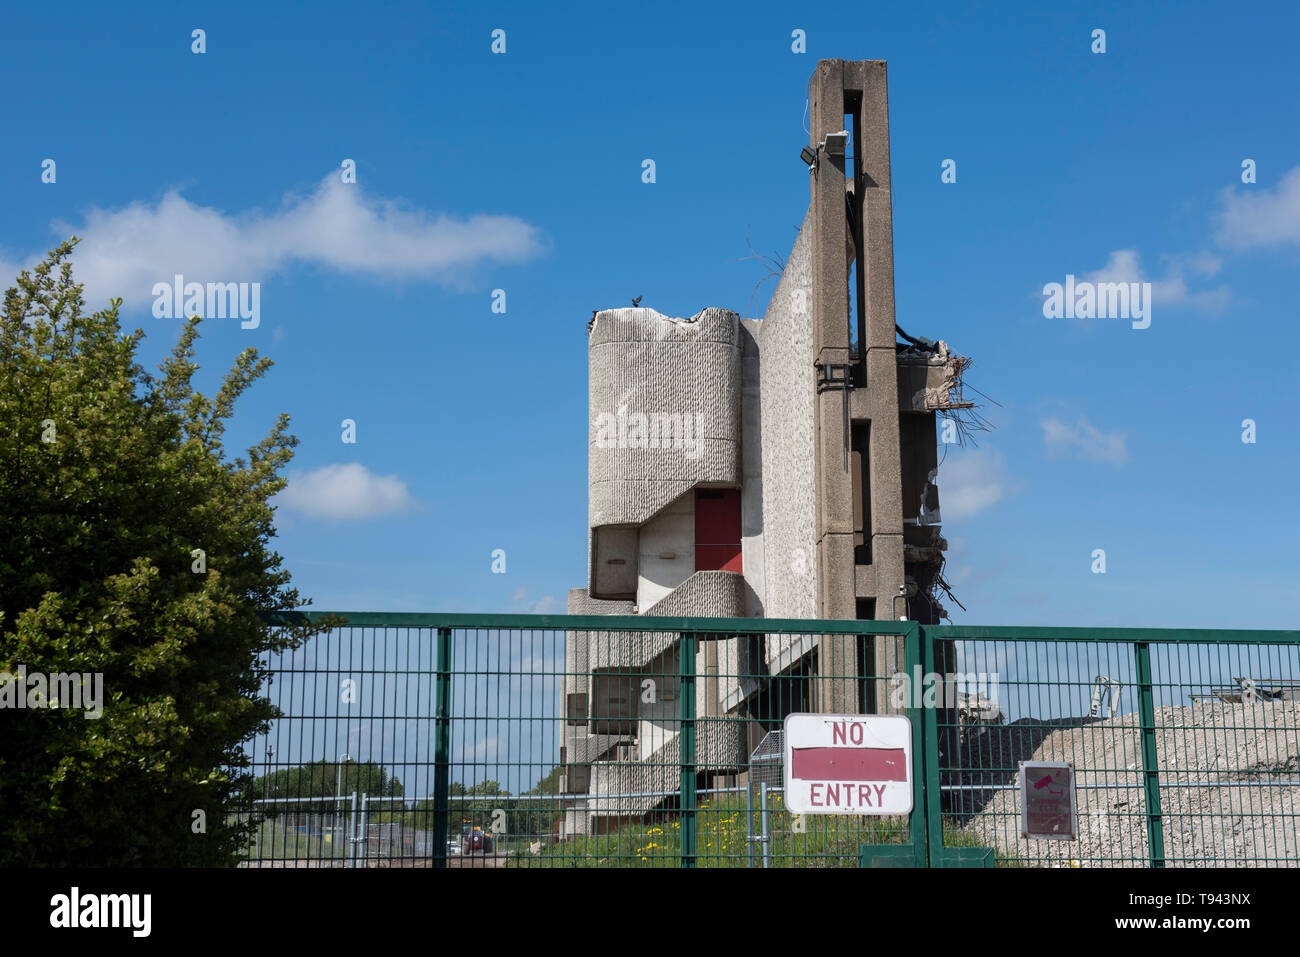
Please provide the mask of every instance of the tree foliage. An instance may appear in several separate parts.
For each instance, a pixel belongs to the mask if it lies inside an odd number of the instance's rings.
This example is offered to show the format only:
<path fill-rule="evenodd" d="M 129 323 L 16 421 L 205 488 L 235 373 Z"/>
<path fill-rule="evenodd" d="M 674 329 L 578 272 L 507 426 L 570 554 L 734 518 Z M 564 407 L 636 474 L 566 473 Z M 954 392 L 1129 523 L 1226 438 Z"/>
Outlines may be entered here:
<path fill-rule="evenodd" d="M 534 787 L 525 793 L 529 795 L 557 795 L 562 793 L 566 780 L 564 766 L 556 765 L 545 775 L 544 775 Z"/>
<path fill-rule="evenodd" d="M 232 823 L 251 778 L 243 745 L 277 714 L 260 692 L 268 653 L 295 647 L 324 625 L 271 629 L 260 615 L 303 605 L 270 542 L 274 532 L 271 497 L 286 484 L 280 474 L 296 446 L 284 414 L 244 458 L 228 460 L 221 440 L 239 396 L 272 365 L 250 348 L 241 352 L 214 397 L 192 388 L 199 319 L 188 320 L 157 378 L 134 361 L 143 331 L 120 332 L 117 300 L 89 316 L 70 269 L 75 236 L 6 291 L 0 326 L 0 672 L 103 673 L 104 711 L 97 721 L 65 708 L 0 712 L 0 865 L 226 865 L 240 854 L 248 826 Z M 196 549 L 202 549 L 206 571 L 196 571 Z"/>
<path fill-rule="evenodd" d="M 533 788 L 521 795 L 515 797 L 496 780 L 488 779 L 467 787 L 459 781 L 450 782 L 448 790 L 448 834 L 454 836 L 466 825 L 492 830 L 499 838 L 548 836 L 564 815 L 564 809 L 559 801 L 545 799 L 559 794 L 563 783 L 563 768 L 555 767 Z M 435 804 L 433 798 L 425 798 L 415 803 L 405 816 L 404 823 L 423 828 L 431 827 L 434 820 Z"/>
<path fill-rule="evenodd" d="M 264 777 L 257 778 L 252 789 L 255 797 L 273 799 L 346 796 L 354 792 L 367 794 L 373 797 L 403 797 L 404 787 L 396 776 L 390 777 L 382 765 L 374 762 L 331 762 L 322 760 L 297 767 L 276 770 Z"/>

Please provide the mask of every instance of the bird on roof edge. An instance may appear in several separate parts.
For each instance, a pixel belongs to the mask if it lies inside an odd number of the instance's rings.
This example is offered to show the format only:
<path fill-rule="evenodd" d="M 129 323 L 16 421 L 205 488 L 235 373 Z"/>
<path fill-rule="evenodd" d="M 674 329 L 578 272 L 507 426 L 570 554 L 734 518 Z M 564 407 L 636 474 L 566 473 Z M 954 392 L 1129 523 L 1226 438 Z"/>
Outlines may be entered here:
<path fill-rule="evenodd" d="M 638 307 L 643 297 L 644 296 L 639 296 L 632 299 L 632 303 L 633 307 Z"/>

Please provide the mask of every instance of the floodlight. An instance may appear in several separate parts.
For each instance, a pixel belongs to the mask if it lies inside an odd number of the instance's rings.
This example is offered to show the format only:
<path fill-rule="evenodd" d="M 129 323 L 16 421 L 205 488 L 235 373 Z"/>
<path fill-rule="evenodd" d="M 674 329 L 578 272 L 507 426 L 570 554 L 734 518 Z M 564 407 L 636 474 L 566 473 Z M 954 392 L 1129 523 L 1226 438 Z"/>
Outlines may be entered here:
<path fill-rule="evenodd" d="M 838 132 L 827 134 L 821 145 L 829 155 L 845 155 L 849 133 L 846 129 Z"/>

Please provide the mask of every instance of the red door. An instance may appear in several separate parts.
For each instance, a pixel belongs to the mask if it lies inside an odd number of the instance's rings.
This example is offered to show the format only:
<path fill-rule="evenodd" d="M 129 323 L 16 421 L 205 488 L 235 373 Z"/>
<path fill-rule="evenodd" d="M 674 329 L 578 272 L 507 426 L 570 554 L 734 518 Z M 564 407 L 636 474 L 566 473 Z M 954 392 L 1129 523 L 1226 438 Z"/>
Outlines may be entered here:
<path fill-rule="evenodd" d="M 735 489 L 697 489 L 695 496 L 695 570 L 722 570 L 739 573 L 743 572 L 741 545 L 741 515 L 740 492 Z"/>

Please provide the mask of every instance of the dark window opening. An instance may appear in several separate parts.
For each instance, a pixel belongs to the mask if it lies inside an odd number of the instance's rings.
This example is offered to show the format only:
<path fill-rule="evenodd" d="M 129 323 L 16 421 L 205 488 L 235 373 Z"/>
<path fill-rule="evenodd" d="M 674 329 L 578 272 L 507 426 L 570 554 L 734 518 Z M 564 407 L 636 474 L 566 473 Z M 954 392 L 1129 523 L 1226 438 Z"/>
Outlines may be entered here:
<path fill-rule="evenodd" d="M 815 652 L 805 656 L 788 670 L 771 679 L 766 688 L 751 699 L 750 713 L 764 732 L 782 729 L 785 716 L 793 712 L 808 712 L 813 710 L 812 693 L 812 677 L 815 673 Z"/>
<path fill-rule="evenodd" d="M 849 288 L 849 312 L 848 317 L 851 359 L 854 363 L 853 385 L 860 388 L 866 386 L 865 363 L 867 321 L 864 254 L 865 250 L 865 178 L 862 165 L 862 130 L 858 120 L 860 105 L 856 96 L 855 101 L 847 105 L 850 111 L 846 116 L 845 129 L 849 131 L 848 148 L 850 155 L 846 157 L 846 175 L 852 185 L 852 193 L 846 198 L 846 209 L 849 231 L 853 245 L 853 260 L 847 276 Z"/>
<path fill-rule="evenodd" d="M 590 733 L 625 736 L 635 734 L 639 715 L 638 676 L 634 674 L 599 672 L 593 673 L 591 681 L 592 692 L 590 702 Z"/>
<path fill-rule="evenodd" d="M 869 452 L 870 422 L 858 422 L 851 426 L 851 454 L 854 531 L 854 565 L 868 565 L 872 564 L 871 535 L 872 520 L 871 516 L 870 459 Z"/>
<path fill-rule="evenodd" d="M 568 793 L 573 794 L 587 793 L 590 775 L 590 764 L 573 764 L 566 767 L 565 771 L 566 779 L 565 786 Z"/>
<path fill-rule="evenodd" d="M 876 713 L 876 683 L 874 679 L 874 635 L 857 635 L 858 709 L 863 714 Z M 876 620 L 876 600 L 872 598 L 856 600 L 856 619 L 861 620 Z"/>

